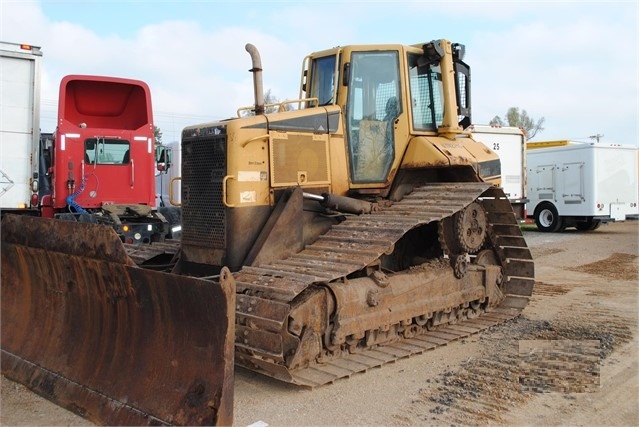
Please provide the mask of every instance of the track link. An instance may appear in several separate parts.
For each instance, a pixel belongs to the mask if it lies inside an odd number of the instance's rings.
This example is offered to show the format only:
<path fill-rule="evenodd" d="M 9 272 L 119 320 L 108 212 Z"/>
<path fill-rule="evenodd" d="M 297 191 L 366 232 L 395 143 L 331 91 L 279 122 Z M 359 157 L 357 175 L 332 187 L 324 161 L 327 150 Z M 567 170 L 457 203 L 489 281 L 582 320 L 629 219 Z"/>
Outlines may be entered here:
<path fill-rule="evenodd" d="M 235 274 L 237 289 L 236 361 L 281 380 L 304 386 L 315 387 L 415 354 L 419 354 L 480 331 L 518 316 L 527 303 L 534 284 L 534 267 L 531 256 L 509 203 L 502 190 L 485 183 L 446 183 L 425 185 L 416 189 L 399 202 L 368 215 L 352 217 L 336 225 L 301 252 L 286 259 L 258 267 L 245 267 Z M 448 217 L 474 202 L 477 198 L 481 199 L 488 218 L 488 244 L 495 250 L 503 269 L 504 279 L 501 289 L 504 294 L 503 302 L 496 308 L 478 318 L 451 325 L 447 324 L 415 337 L 353 353 L 345 353 L 340 357 L 297 370 L 290 370 L 274 361 L 283 360 L 283 355 L 277 351 L 282 339 L 277 333 L 285 326 L 294 298 L 314 284 L 327 284 L 372 265 L 385 253 L 389 253 L 402 236 L 415 227 Z"/>

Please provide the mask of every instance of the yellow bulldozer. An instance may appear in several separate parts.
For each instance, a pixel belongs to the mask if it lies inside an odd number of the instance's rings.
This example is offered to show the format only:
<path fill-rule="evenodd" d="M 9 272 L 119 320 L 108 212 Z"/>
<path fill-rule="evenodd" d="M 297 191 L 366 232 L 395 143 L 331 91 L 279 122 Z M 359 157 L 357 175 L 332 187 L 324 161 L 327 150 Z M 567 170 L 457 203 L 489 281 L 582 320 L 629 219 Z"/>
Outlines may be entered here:
<path fill-rule="evenodd" d="M 526 305 L 534 286 L 534 263 L 507 197 L 500 187 L 500 158 L 465 130 L 471 123 L 470 68 L 463 60 L 465 46 L 443 39 L 415 45 L 363 45 L 338 47 L 308 55 L 303 62 L 299 99 L 274 105 L 264 105 L 261 58 L 255 46 L 248 44 L 254 78 L 255 104 L 238 110 L 238 117 L 184 128 L 182 135 L 182 234 L 179 251 L 163 271 L 152 271 L 134 263 L 129 246 L 97 224 L 60 225 L 54 220 L 5 216 L 2 227 L 2 369 L 6 376 L 19 379 L 48 397 L 102 424 L 130 423 L 131 419 L 119 417 L 121 411 L 138 414 L 137 423 L 229 423 L 232 413 L 232 375 L 228 375 L 228 361 L 272 377 L 306 387 L 315 387 L 456 340 L 517 316 Z M 153 384 L 172 374 L 169 386 L 155 389 Z M 141 393 L 134 399 L 129 396 L 131 382 Z M 31 379 L 40 376 L 45 379 L 35 387 Z"/>

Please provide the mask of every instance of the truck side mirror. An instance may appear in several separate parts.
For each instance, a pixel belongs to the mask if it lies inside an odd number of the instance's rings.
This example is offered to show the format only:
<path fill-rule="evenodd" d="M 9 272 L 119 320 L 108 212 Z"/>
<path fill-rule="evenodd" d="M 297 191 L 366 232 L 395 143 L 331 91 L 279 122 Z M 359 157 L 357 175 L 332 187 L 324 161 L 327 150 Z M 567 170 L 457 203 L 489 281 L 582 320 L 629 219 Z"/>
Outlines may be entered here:
<path fill-rule="evenodd" d="M 168 171 L 171 165 L 172 149 L 167 147 L 161 146 L 156 146 L 156 167 L 158 171 L 163 172 Z"/>

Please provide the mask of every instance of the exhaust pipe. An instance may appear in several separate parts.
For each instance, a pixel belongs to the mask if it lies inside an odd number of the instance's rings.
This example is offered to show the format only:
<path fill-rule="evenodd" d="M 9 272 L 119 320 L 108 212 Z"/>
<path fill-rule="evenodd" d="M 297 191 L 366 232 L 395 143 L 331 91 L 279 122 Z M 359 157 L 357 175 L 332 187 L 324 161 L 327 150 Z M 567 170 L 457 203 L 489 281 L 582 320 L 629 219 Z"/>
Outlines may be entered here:
<path fill-rule="evenodd" d="M 263 93 L 262 70 L 261 60 L 260 55 L 257 49 L 254 45 L 247 43 L 245 47 L 246 51 L 250 54 L 252 61 L 252 67 L 249 71 L 253 73 L 255 106 L 255 115 L 262 115 L 265 113 L 264 98 Z"/>

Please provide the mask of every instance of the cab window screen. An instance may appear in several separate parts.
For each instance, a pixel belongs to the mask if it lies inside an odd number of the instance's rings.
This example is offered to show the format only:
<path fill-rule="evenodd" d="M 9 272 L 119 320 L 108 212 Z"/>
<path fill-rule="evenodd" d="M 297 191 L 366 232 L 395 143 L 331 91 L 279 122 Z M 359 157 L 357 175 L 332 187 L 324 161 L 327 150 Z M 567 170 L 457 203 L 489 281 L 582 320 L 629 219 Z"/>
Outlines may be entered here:
<path fill-rule="evenodd" d="M 408 54 L 409 76 L 411 99 L 411 104 L 414 129 L 419 130 L 434 131 L 442 124 L 444 111 L 443 92 L 440 67 L 431 65 L 418 66 L 418 60 L 419 56 L 415 54 Z"/>

